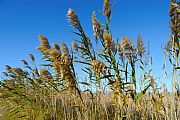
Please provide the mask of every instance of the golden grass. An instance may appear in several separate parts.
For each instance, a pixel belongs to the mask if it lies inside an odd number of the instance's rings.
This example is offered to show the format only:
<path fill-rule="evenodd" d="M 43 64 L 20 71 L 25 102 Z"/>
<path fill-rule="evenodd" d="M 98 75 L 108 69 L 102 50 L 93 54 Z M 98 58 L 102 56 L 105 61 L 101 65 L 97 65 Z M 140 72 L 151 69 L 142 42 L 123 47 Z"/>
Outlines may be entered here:
<path fill-rule="evenodd" d="M 170 19 L 172 34 L 172 36 L 165 47 L 165 52 L 169 57 L 170 62 L 172 65 L 172 76 L 173 90 L 171 93 L 165 90 L 158 89 L 155 78 L 153 77 L 150 65 L 147 66 L 145 54 L 147 52 L 142 37 L 138 36 L 137 41 L 133 42 L 129 37 L 122 37 L 121 41 L 115 39 L 111 32 L 109 25 L 110 24 L 112 8 L 109 0 L 104 0 L 103 15 L 107 18 L 104 25 L 96 19 L 95 12 L 92 16 L 92 20 L 94 40 L 91 40 L 85 33 L 78 18 L 78 17 L 73 9 L 69 9 L 67 15 L 69 21 L 77 32 L 73 32 L 81 38 L 72 43 L 73 50 L 70 50 L 67 45 L 63 42 L 59 45 L 53 42 L 52 49 L 47 38 L 43 35 L 39 35 L 40 44 L 37 48 L 40 52 L 44 61 L 40 70 L 36 63 L 35 57 L 31 54 L 29 54 L 30 62 L 22 60 L 25 68 L 13 68 L 7 65 L 5 68 L 4 76 L 0 83 L 0 119 L 3 120 L 58 120 L 136 120 L 143 120 L 179 120 L 180 116 L 180 99 L 179 78 L 178 74 L 180 69 L 178 61 L 180 48 L 179 41 L 179 3 L 171 2 L 170 7 Z M 82 69 L 84 77 L 82 80 L 78 74 L 79 72 L 76 66 L 82 65 Z"/>

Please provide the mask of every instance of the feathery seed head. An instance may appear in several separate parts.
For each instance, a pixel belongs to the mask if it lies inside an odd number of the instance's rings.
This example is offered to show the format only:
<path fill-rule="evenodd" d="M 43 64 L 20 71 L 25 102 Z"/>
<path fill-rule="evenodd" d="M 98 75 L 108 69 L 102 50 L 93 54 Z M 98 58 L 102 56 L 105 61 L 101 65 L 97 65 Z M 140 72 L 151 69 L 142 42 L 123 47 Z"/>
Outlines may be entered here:
<path fill-rule="evenodd" d="M 178 34 L 177 36 L 180 26 L 179 28 L 180 24 L 180 7 L 179 3 L 175 3 L 173 1 L 170 5 L 170 9 L 169 13 L 171 22 L 170 24 L 171 30 L 174 35 L 177 35 L 174 37 L 178 37 Z"/>
<path fill-rule="evenodd" d="M 173 38 L 171 37 L 168 41 L 165 46 L 165 48 L 167 52 L 170 51 L 171 47 L 172 49 L 173 42 Z"/>
<path fill-rule="evenodd" d="M 103 36 L 105 43 L 106 48 L 106 52 L 109 52 L 111 47 L 113 43 L 113 39 L 111 34 L 103 34 Z"/>
<path fill-rule="evenodd" d="M 22 60 L 22 62 L 24 65 L 28 65 L 28 63 L 24 60 Z"/>
<path fill-rule="evenodd" d="M 104 0 L 104 2 L 103 11 L 104 15 L 109 16 L 111 12 L 111 7 L 110 0 Z"/>
<path fill-rule="evenodd" d="M 78 52 L 78 47 L 76 42 L 73 42 L 72 45 L 73 49 Z"/>
<path fill-rule="evenodd" d="M 100 74 L 102 74 L 105 69 L 106 65 L 100 61 L 98 60 L 93 60 L 92 62 L 92 66 L 94 70 L 96 73 L 96 78 L 99 78 Z"/>
<path fill-rule="evenodd" d="M 128 38 L 124 38 L 123 36 L 122 40 L 122 44 L 124 51 L 123 51 L 126 57 L 128 58 L 133 55 L 134 55 L 135 52 L 134 48 L 132 47 L 134 47 L 134 43 Z M 134 57 L 136 56 L 132 56 Z"/>
<path fill-rule="evenodd" d="M 83 48 L 84 48 L 84 45 L 82 44 L 80 44 L 81 52 L 81 57 L 84 57 L 85 52 Z"/>
<path fill-rule="evenodd" d="M 47 48 L 47 49 L 51 48 L 49 44 L 48 40 L 44 35 L 40 35 L 39 37 L 40 43 L 41 41 L 41 46 L 43 46 Z"/>
<path fill-rule="evenodd" d="M 61 47 L 62 45 L 61 50 L 65 51 L 68 51 L 67 45 L 63 42 L 61 42 Z"/>
<path fill-rule="evenodd" d="M 137 43 L 137 53 L 138 53 L 141 58 L 144 53 L 145 51 L 144 43 L 141 36 L 138 36 L 138 39 L 136 45 Z"/>
<path fill-rule="evenodd" d="M 62 76 L 62 78 L 67 86 L 71 93 L 75 91 L 76 87 L 76 84 L 72 74 L 70 68 L 67 64 L 60 64 L 60 72 Z"/>
<path fill-rule="evenodd" d="M 54 60 L 55 60 L 61 56 L 61 53 L 57 50 L 55 50 L 51 49 L 50 52 L 50 54 Z"/>
<path fill-rule="evenodd" d="M 63 64 L 65 64 L 69 65 L 71 61 L 71 59 L 70 55 L 68 51 L 64 51 L 61 56 L 61 57 Z"/>
<path fill-rule="evenodd" d="M 132 50 L 133 48 L 133 42 L 128 38 L 124 38 L 123 36 L 122 41 L 122 45 L 125 50 Z"/>
<path fill-rule="evenodd" d="M 63 42 L 61 42 L 61 46 L 63 47 L 67 47 L 65 43 Z"/>
<path fill-rule="evenodd" d="M 94 36 L 98 36 L 102 30 L 100 29 L 102 29 L 100 23 L 97 19 L 95 15 L 95 12 L 93 12 L 92 17 L 92 27 L 93 25 Z"/>
<path fill-rule="evenodd" d="M 31 54 L 29 54 L 30 61 L 31 59 L 34 63 L 35 59 L 34 56 Z"/>
<path fill-rule="evenodd" d="M 61 58 L 65 58 L 68 54 L 67 52 L 63 52 L 61 56 Z"/>
<path fill-rule="evenodd" d="M 48 49 L 44 46 L 38 46 L 37 49 L 41 51 L 42 52 L 48 51 L 46 50 Z"/>
<path fill-rule="evenodd" d="M 20 68 L 11 68 L 11 71 L 15 73 L 16 75 L 23 76 L 25 75 L 25 72 Z"/>
<path fill-rule="evenodd" d="M 52 45 L 56 50 L 60 50 L 60 48 L 58 44 L 54 43 L 52 43 Z"/>
<path fill-rule="evenodd" d="M 69 20 L 69 22 L 71 22 L 73 27 L 76 28 L 80 26 L 80 23 L 76 14 L 73 9 L 70 8 L 68 11 L 67 16 Z"/>
<path fill-rule="evenodd" d="M 39 72 L 40 75 L 45 78 L 52 79 L 52 75 L 50 74 L 48 70 L 44 69 L 41 69 Z"/>
<path fill-rule="evenodd" d="M 49 72 L 45 69 L 41 69 L 39 72 L 40 75 L 44 75 L 45 74 Z"/>

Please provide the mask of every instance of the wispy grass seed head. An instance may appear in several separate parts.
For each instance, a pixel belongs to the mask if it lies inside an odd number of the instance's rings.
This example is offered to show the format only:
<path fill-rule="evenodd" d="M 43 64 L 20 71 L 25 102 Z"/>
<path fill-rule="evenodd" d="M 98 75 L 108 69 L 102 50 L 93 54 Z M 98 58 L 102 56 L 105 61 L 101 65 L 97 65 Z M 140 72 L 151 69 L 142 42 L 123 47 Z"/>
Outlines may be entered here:
<path fill-rule="evenodd" d="M 94 70 L 96 73 L 96 78 L 98 79 L 100 76 L 100 74 L 103 74 L 106 67 L 106 65 L 102 62 L 99 60 L 93 60 L 92 62 L 92 66 Z"/>
<path fill-rule="evenodd" d="M 25 72 L 20 68 L 11 68 L 10 70 L 16 74 L 16 75 L 20 76 L 24 76 L 25 74 Z"/>
<path fill-rule="evenodd" d="M 31 59 L 34 63 L 35 59 L 34 56 L 31 54 L 29 54 L 30 61 Z"/>
<path fill-rule="evenodd" d="M 77 42 L 73 42 L 72 44 L 72 48 L 77 52 L 78 52 L 78 49 Z"/>
<path fill-rule="evenodd" d="M 102 29 L 100 23 L 97 19 L 95 15 L 95 12 L 93 12 L 92 17 L 92 23 L 94 34 L 94 36 L 99 36 L 100 35 L 102 30 L 100 29 Z"/>
<path fill-rule="evenodd" d="M 59 50 L 57 50 L 51 49 L 49 52 L 49 53 L 52 57 L 53 60 L 58 60 L 56 59 L 60 58 L 61 54 Z"/>
<path fill-rule="evenodd" d="M 60 50 L 60 48 L 58 44 L 54 43 L 52 43 L 52 45 L 56 50 Z"/>
<path fill-rule="evenodd" d="M 143 41 L 141 36 L 138 36 L 137 43 L 136 42 L 137 46 L 136 44 L 137 48 L 137 52 L 141 58 L 142 56 L 145 52 L 144 42 Z"/>
<path fill-rule="evenodd" d="M 109 16 L 111 12 L 111 7 L 110 0 L 104 0 L 104 2 L 103 11 L 104 15 Z"/>
<path fill-rule="evenodd" d="M 106 52 L 109 52 L 111 47 L 113 43 L 113 39 L 111 34 L 103 34 L 103 36 L 106 48 Z"/>
<path fill-rule="evenodd" d="M 76 14 L 73 9 L 70 8 L 68 11 L 67 16 L 69 20 L 69 22 L 71 22 L 73 27 L 75 28 L 79 27 L 80 23 L 78 18 Z"/>
<path fill-rule="evenodd" d="M 22 60 L 22 62 L 24 65 L 28 65 L 28 63 L 24 60 Z"/>
<path fill-rule="evenodd" d="M 41 69 L 39 72 L 39 73 L 43 78 L 52 79 L 52 76 L 49 71 L 45 69 Z"/>
<path fill-rule="evenodd" d="M 51 48 L 49 44 L 48 40 L 44 35 L 40 35 L 39 37 L 40 43 L 41 41 L 41 46 L 43 46 L 47 48 L 47 49 Z"/>

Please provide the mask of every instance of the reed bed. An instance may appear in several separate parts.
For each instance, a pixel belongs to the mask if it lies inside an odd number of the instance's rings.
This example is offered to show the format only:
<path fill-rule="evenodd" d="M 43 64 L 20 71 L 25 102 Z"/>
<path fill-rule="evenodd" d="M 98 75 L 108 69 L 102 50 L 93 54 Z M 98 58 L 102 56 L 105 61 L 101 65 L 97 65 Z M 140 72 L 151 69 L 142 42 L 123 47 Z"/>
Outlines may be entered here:
<path fill-rule="evenodd" d="M 39 37 L 40 44 L 37 48 L 42 56 L 43 64 L 37 66 L 38 63 L 33 55 L 29 53 L 29 61 L 23 60 L 24 68 L 16 68 L 6 65 L 5 67 L 6 71 L 0 82 L 0 119 L 3 120 L 55 120 L 141 120 L 180 120 L 180 104 L 179 57 L 180 46 L 179 42 L 180 22 L 179 20 L 180 16 L 179 2 L 175 1 L 171 1 L 169 14 L 170 18 L 171 37 L 165 46 L 163 50 L 172 68 L 172 91 L 168 91 L 163 87 L 157 84 L 152 72 L 151 58 L 148 57 L 149 50 L 145 46 L 145 44 L 141 35 L 139 35 L 136 41 L 134 41 L 127 37 L 122 37 L 121 39 L 117 39 L 111 34 L 110 23 L 112 18 L 111 14 L 112 10 L 111 2 L 108 0 L 104 0 L 102 15 L 106 18 L 104 22 L 99 21 L 96 16 L 94 11 L 92 15 L 92 27 L 94 32 L 93 36 L 88 36 L 85 32 L 76 13 L 73 9 L 69 9 L 67 13 L 67 17 L 74 30 L 74 32 L 79 38 L 78 40 L 74 40 L 71 48 L 69 47 L 63 42 L 59 45 L 55 43 L 49 44 L 48 38 L 42 34 Z M 84 78 L 78 77 L 79 68 L 74 66 L 82 66 L 81 69 L 83 72 Z"/>

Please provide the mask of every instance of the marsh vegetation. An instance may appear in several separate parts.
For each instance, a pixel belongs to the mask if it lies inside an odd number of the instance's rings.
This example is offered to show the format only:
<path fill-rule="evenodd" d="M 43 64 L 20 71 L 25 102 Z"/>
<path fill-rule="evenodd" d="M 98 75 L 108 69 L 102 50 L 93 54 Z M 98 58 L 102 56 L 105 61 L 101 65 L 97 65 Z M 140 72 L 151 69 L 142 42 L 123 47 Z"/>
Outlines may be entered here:
<path fill-rule="evenodd" d="M 112 35 L 110 27 L 112 8 L 110 0 L 104 0 L 102 14 L 105 18 L 104 22 L 97 19 L 94 11 L 92 14 L 92 26 L 94 33 L 90 38 L 85 32 L 76 13 L 73 9 L 69 9 L 67 13 L 67 17 L 73 28 L 75 33 L 79 38 L 79 39 L 73 41 L 72 47 L 68 47 L 63 41 L 60 46 L 54 42 L 51 46 L 48 40 L 44 35 L 39 35 L 40 44 L 37 48 L 42 56 L 43 64 L 40 66 L 37 65 L 38 62 L 32 54 L 29 54 L 29 62 L 22 60 L 25 68 L 14 68 L 8 65 L 5 67 L 6 71 L 0 82 L 0 119 L 3 120 L 59 120 L 138 120 L 180 120 L 180 103 L 179 56 L 180 46 L 179 42 L 180 30 L 180 15 L 179 2 L 171 1 L 169 14 L 170 18 L 171 37 L 163 49 L 164 55 L 168 58 L 167 61 L 172 67 L 171 75 L 172 91 L 168 91 L 160 85 L 156 84 L 156 80 L 152 73 L 153 69 L 152 70 L 151 58 L 147 56 L 150 51 L 146 47 L 141 35 L 138 36 L 137 40 L 132 40 L 127 37 L 122 37 L 121 39 L 117 39 Z M 79 68 L 84 75 L 84 79 L 79 76 Z"/>

